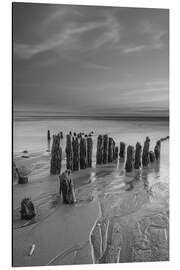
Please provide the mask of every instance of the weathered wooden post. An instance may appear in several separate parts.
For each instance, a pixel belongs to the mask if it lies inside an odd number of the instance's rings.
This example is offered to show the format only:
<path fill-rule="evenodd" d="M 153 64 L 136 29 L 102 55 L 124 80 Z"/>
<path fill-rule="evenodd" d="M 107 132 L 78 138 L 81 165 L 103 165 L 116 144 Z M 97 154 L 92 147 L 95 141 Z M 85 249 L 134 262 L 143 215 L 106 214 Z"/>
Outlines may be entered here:
<path fill-rule="evenodd" d="M 159 149 L 161 149 L 161 140 L 159 140 L 155 143 L 159 146 Z"/>
<path fill-rule="evenodd" d="M 92 157 L 93 145 L 93 141 L 91 137 L 88 137 L 87 140 L 87 167 L 91 167 L 92 165 Z"/>
<path fill-rule="evenodd" d="M 64 172 L 59 176 L 60 188 L 59 186 L 59 191 L 60 197 L 62 194 L 63 203 L 66 204 L 70 204 L 74 203 L 76 199 L 75 198 L 75 194 L 73 182 L 71 178 L 70 171 L 71 170 L 68 170 Z"/>
<path fill-rule="evenodd" d="M 96 160 L 96 164 L 98 165 L 102 164 L 103 150 L 103 139 L 102 135 L 99 135 L 97 139 L 97 145 Z"/>
<path fill-rule="evenodd" d="M 115 142 L 113 138 L 113 162 L 115 159 Z"/>
<path fill-rule="evenodd" d="M 61 130 L 60 134 L 60 138 L 63 139 L 63 132 Z"/>
<path fill-rule="evenodd" d="M 159 160 L 160 158 L 160 148 L 158 144 L 156 144 L 156 146 L 154 148 L 154 152 L 156 160 Z"/>
<path fill-rule="evenodd" d="M 133 164 L 134 162 L 133 158 L 134 154 L 134 147 L 130 145 L 127 147 L 127 153 L 126 162 L 125 166 L 126 172 L 132 172 L 133 168 Z"/>
<path fill-rule="evenodd" d="M 110 137 L 109 139 L 108 148 L 108 162 L 112 162 L 113 160 L 113 138 Z"/>
<path fill-rule="evenodd" d="M 80 160 L 79 153 L 79 145 L 78 138 L 76 137 L 74 138 L 73 136 L 72 141 L 72 162 L 73 164 L 72 168 L 74 172 L 75 171 L 79 170 L 79 158 Z"/>
<path fill-rule="evenodd" d="M 53 142 L 51 152 L 51 163 L 50 172 L 52 175 L 55 174 L 59 174 L 61 171 L 61 165 L 62 153 L 62 149 L 60 145 L 60 136 L 58 133 L 57 135 L 53 135 Z"/>
<path fill-rule="evenodd" d="M 155 160 L 155 155 L 153 151 L 150 151 L 149 154 L 149 159 L 152 164 Z"/>
<path fill-rule="evenodd" d="M 50 131 L 49 129 L 47 132 L 47 149 L 48 147 L 47 152 L 50 152 L 50 144 L 51 140 Z"/>
<path fill-rule="evenodd" d="M 107 164 L 108 162 L 108 135 L 104 135 L 103 138 L 103 164 Z"/>
<path fill-rule="evenodd" d="M 135 160 L 134 167 L 135 169 L 139 169 L 141 166 L 141 159 L 142 147 L 140 143 L 138 141 L 136 144 L 135 156 Z"/>
<path fill-rule="evenodd" d="M 118 146 L 115 146 L 114 156 L 114 160 L 117 160 L 118 158 Z"/>
<path fill-rule="evenodd" d="M 148 136 L 147 136 L 145 141 L 144 144 L 142 158 L 142 163 L 143 167 L 147 167 L 149 163 L 149 152 L 150 140 Z"/>
<path fill-rule="evenodd" d="M 80 141 L 80 169 L 85 169 L 86 167 L 87 159 L 87 155 L 86 157 L 87 153 L 86 144 L 86 140 L 85 138 L 81 138 Z"/>
<path fill-rule="evenodd" d="M 70 170 L 72 170 L 72 138 L 70 134 L 67 134 L 66 137 L 66 150 L 65 148 L 66 156 L 66 168 Z"/>
<path fill-rule="evenodd" d="M 21 202 L 21 219 L 29 220 L 36 216 L 34 205 L 30 199 L 31 198 L 24 198 Z"/>
<path fill-rule="evenodd" d="M 125 143 L 124 142 L 120 142 L 120 150 L 119 154 L 120 158 L 124 159 L 125 157 Z"/>

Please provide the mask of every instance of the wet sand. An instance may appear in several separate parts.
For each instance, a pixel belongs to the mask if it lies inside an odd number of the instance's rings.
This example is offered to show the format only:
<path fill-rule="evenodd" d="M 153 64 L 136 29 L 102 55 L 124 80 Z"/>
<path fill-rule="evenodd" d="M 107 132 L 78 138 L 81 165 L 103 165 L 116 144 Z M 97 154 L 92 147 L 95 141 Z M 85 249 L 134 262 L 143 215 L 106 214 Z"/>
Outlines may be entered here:
<path fill-rule="evenodd" d="M 73 173 L 73 177 L 76 193 L 77 203 L 74 205 L 63 205 L 58 194 L 59 189 L 58 176 L 49 176 L 49 160 L 50 156 L 46 153 L 41 153 L 35 154 L 28 159 L 24 159 L 16 156 L 15 160 L 17 167 L 22 165 L 29 169 L 29 183 L 24 185 L 13 184 L 13 266 L 24 266 L 70 264 L 99 263 L 169 260 L 168 229 L 168 213 L 169 205 L 168 184 L 169 180 L 166 175 L 163 175 L 164 158 L 166 154 L 168 142 L 162 143 L 162 155 L 160 164 L 156 163 L 148 168 L 126 175 L 123 162 L 114 163 L 83 170 Z M 29 223 L 20 220 L 19 206 L 21 199 L 27 196 L 31 197 L 36 207 L 37 215 L 34 221 Z M 32 256 L 28 256 L 32 244 L 35 244 L 35 249 Z"/>

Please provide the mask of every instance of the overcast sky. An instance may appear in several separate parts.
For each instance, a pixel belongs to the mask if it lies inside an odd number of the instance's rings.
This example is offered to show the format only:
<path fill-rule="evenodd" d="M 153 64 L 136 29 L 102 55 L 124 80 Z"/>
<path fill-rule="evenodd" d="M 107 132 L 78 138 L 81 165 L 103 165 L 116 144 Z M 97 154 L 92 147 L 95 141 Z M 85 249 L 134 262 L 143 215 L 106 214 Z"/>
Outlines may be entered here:
<path fill-rule="evenodd" d="M 136 115 L 161 116 L 168 115 L 169 89 L 169 61 L 169 14 L 168 10 L 152 9 L 122 8 L 56 5 L 14 3 L 13 8 L 13 86 L 14 108 L 17 111 L 48 112 L 59 112 L 63 114 L 100 115 L 116 116 L 127 115 Z"/>

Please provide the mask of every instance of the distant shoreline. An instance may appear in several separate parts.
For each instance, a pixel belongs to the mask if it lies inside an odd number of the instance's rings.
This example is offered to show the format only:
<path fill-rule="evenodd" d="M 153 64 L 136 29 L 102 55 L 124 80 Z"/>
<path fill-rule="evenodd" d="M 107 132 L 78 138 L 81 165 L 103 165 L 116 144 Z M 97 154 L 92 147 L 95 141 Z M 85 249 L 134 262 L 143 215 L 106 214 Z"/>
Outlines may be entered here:
<path fill-rule="evenodd" d="M 114 120 L 119 121 L 123 120 L 130 121 L 169 121 L 169 116 L 166 117 L 156 116 L 151 117 L 149 116 L 142 117 L 138 116 L 115 116 L 79 116 L 75 115 L 77 116 L 15 116 L 13 117 L 13 121 L 37 121 L 56 120 Z"/>

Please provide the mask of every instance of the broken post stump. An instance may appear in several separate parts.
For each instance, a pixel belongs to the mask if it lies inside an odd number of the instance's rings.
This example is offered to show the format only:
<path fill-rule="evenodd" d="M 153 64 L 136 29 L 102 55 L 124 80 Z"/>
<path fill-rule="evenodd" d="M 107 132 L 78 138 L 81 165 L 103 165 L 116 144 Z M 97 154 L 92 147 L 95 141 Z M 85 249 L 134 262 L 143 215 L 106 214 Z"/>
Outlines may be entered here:
<path fill-rule="evenodd" d="M 97 145 L 96 160 L 96 164 L 98 165 L 102 164 L 103 150 L 103 139 L 102 135 L 99 135 L 97 139 Z"/>
<path fill-rule="evenodd" d="M 20 184 L 24 184 L 28 183 L 28 177 L 27 176 L 23 176 L 19 175 L 18 182 Z"/>
<path fill-rule="evenodd" d="M 66 167 L 68 170 L 72 170 L 72 139 L 71 134 L 67 134 L 66 137 L 66 150 L 65 148 L 66 156 Z"/>
<path fill-rule="evenodd" d="M 113 138 L 110 137 L 109 139 L 108 146 L 108 162 L 112 162 L 113 160 Z"/>
<path fill-rule="evenodd" d="M 127 153 L 126 162 L 125 166 L 126 172 L 132 172 L 133 168 L 133 164 L 134 162 L 133 158 L 134 154 L 134 147 L 130 145 L 127 147 Z"/>
<path fill-rule="evenodd" d="M 88 137 L 87 140 L 87 167 L 91 167 L 92 165 L 92 157 L 93 145 L 93 141 L 91 137 Z"/>
<path fill-rule="evenodd" d="M 35 210 L 34 205 L 30 199 L 31 198 L 24 198 L 21 202 L 21 211 L 20 209 L 21 215 L 21 219 L 29 220 L 33 218 L 34 216 L 35 218 L 36 213 L 35 215 Z"/>
<path fill-rule="evenodd" d="M 73 136 L 72 141 L 72 161 L 73 165 L 72 167 L 73 171 L 75 171 L 79 170 L 79 157 L 80 159 L 79 154 L 79 145 L 78 138 L 76 137 L 74 138 Z"/>
<path fill-rule="evenodd" d="M 14 161 L 13 162 L 13 181 L 18 181 L 19 183 L 19 174 L 18 170 Z"/>
<path fill-rule="evenodd" d="M 142 158 L 142 163 L 143 167 L 147 167 L 149 163 L 149 152 L 150 140 L 148 136 L 147 136 L 145 141 L 144 144 Z"/>
<path fill-rule="evenodd" d="M 108 135 L 104 135 L 103 138 L 103 159 L 102 157 L 103 161 L 103 164 L 107 164 L 108 162 Z"/>
<path fill-rule="evenodd" d="M 138 141 L 136 144 L 135 156 L 135 160 L 134 167 L 136 169 L 140 169 L 141 165 L 141 159 L 142 147 L 140 143 Z"/>
<path fill-rule="evenodd" d="M 13 178 L 15 174 L 17 181 L 18 179 L 18 184 L 24 184 L 28 183 L 28 175 L 27 177 L 28 172 L 27 172 L 25 167 L 23 167 L 18 169 L 15 164 L 13 161 L 13 171 L 14 169 L 13 174 Z"/>
<path fill-rule="evenodd" d="M 153 151 L 150 151 L 149 154 L 149 159 L 152 164 L 155 160 L 155 155 Z"/>
<path fill-rule="evenodd" d="M 52 175 L 57 174 L 59 174 L 61 171 L 61 167 L 62 153 L 62 149 L 60 145 L 60 136 L 58 133 L 57 135 L 53 135 L 53 142 L 51 152 L 51 163 L 50 172 Z"/>
<path fill-rule="evenodd" d="M 125 143 L 124 142 L 120 142 L 120 148 L 119 157 L 123 159 L 125 158 Z"/>
<path fill-rule="evenodd" d="M 86 140 L 85 138 L 81 138 L 80 141 L 80 169 L 85 169 L 86 167 L 87 160 L 86 157 L 87 153 L 86 144 Z"/>
<path fill-rule="evenodd" d="M 76 200 L 75 198 L 75 194 L 73 182 L 71 178 L 70 170 L 66 170 L 66 171 L 62 173 L 59 177 L 60 185 L 59 191 L 60 197 L 62 194 L 63 203 L 66 204 L 73 204 Z"/>

